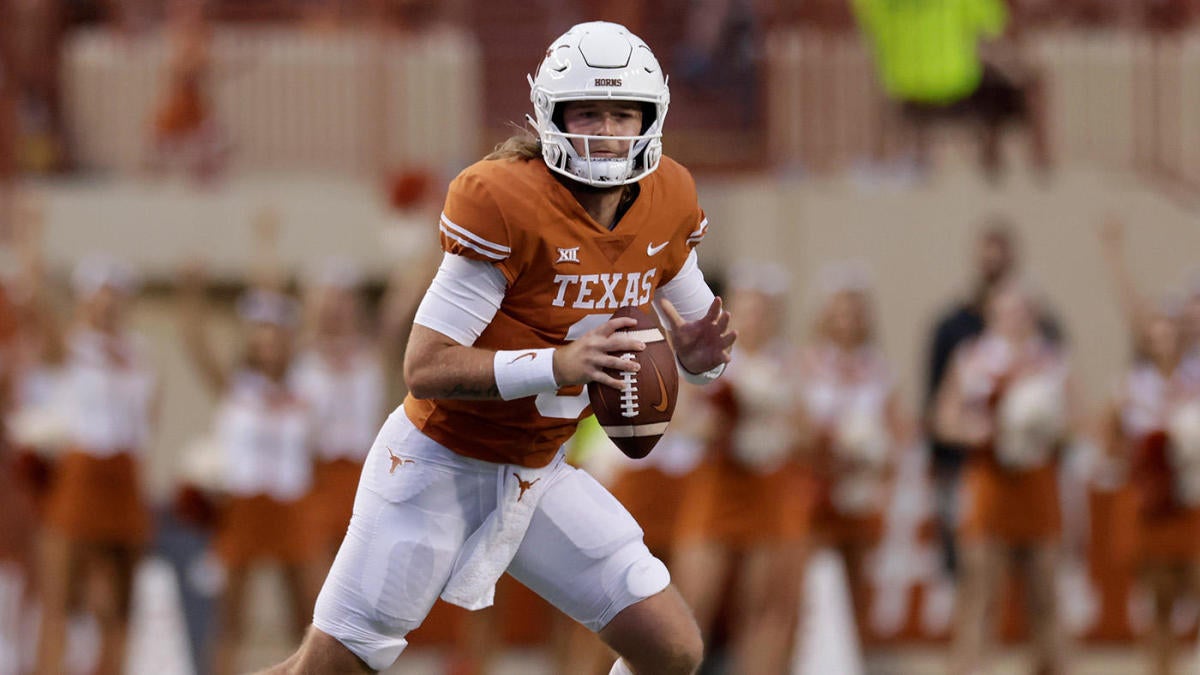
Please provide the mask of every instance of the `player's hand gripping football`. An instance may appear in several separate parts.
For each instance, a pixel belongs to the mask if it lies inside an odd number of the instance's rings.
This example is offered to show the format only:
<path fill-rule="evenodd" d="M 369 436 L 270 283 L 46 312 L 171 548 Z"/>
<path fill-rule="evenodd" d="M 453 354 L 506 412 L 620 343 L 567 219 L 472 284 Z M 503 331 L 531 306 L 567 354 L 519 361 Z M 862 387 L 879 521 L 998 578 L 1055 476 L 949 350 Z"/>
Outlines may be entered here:
<path fill-rule="evenodd" d="M 660 300 L 663 313 L 667 320 L 673 346 L 680 364 L 689 372 L 696 374 L 705 372 L 730 361 L 731 350 L 737 336 L 737 332 L 730 328 L 731 314 L 724 310 L 721 298 L 716 297 L 705 316 L 693 322 L 685 322 L 671 303 L 664 299 Z"/>
<path fill-rule="evenodd" d="M 584 384 L 595 381 L 620 390 L 626 385 L 621 380 L 606 373 L 606 369 L 635 372 L 641 367 L 636 361 L 621 359 L 617 354 L 645 350 L 645 343 L 619 331 L 637 326 L 637 320 L 626 317 L 611 319 L 585 334 L 580 338 L 556 349 L 553 358 L 554 378 L 560 387 Z"/>

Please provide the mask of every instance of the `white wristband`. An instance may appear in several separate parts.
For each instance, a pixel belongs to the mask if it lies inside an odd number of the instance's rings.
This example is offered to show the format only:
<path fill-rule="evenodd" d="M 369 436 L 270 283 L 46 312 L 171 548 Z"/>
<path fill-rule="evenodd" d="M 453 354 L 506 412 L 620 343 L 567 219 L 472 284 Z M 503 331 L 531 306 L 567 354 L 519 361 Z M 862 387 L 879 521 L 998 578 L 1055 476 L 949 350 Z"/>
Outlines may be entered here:
<path fill-rule="evenodd" d="M 559 389 L 555 379 L 553 369 L 553 348 L 497 351 L 494 358 L 494 371 L 497 389 L 502 400 L 513 400 Z"/>
<path fill-rule="evenodd" d="M 709 384 L 719 378 L 723 373 L 727 364 L 722 362 L 715 367 L 701 373 L 693 373 L 689 371 L 680 364 L 678 369 L 686 381 L 692 384 L 701 386 Z"/>

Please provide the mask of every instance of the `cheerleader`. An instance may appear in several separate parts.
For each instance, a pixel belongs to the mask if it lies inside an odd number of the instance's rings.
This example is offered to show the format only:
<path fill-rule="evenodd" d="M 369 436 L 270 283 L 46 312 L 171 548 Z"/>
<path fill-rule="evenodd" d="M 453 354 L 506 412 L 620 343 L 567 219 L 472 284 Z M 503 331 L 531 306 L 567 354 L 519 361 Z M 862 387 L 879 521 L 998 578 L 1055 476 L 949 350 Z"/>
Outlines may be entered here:
<path fill-rule="evenodd" d="M 56 398 L 64 356 L 64 332 L 45 287 L 41 243 L 44 222 L 41 204 L 25 195 L 19 202 L 14 232 L 18 253 L 20 271 L 6 286 L 8 317 L 0 332 L 4 346 L 0 355 L 0 366 L 6 379 L 5 427 L 11 447 L 15 487 L 41 505 L 44 501 L 49 475 L 49 456 L 70 441 L 67 422 Z"/>
<path fill-rule="evenodd" d="M 329 567 L 348 526 L 362 463 L 383 419 L 386 391 L 386 371 L 400 373 L 403 317 L 411 315 L 420 296 L 417 284 L 394 278 L 385 295 L 377 331 L 371 332 L 359 290 L 359 274 L 347 260 L 330 260 L 312 277 L 305 294 L 307 317 L 304 344 L 289 375 L 290 385 L 308 405 L 313 419 L 315 460 L 311 503 L 314 527 Z"/>
<path fill-rule="evenodd" d="M 10 299 L 11 290 L 16 286 L 17 279 L 0 278 L 0 650 L 7 651 L 10 670 L 17 673 L 26 655 L 20 647 L 25 644 L 25 633 L 35 627 L 28 620 L 34 599 L 33 586 L 37 567 L 35 549 L 37 519 L 31 486 L 22 474 L 16 449 L 9 427 L 17 404 L 16 397 L 18 326 L 18 309 Z"/>
<path fill-rule="evenodd" d="M 1066 663 L 1066 639 L 1058 618 L 1055 583 L 1061 523 L 1058 490 L 1058 454 L 1069 431 L 1073 408 L 1065 359 L 1039 333 L 1033 299 L 1014 282 L 1005 282 L 993 290 L 987 304 L 984 334 L 957 349 L 936 401 L 935 422 L 939 436 L 971 449 L 962 484 L 963 519 L 958 531 L 963 567 L 959 582 L 954 638 L 954 673 L 973 673 L 982 667 L 995 617 L 999 591 L 1008 562 L 1018 561 L 1030 596 L 1029 615 L 1039 673 L 1062 673 Z"/>
<path fill-rule="evenodd" d="M 826 298 L 818 312 L 814 340 L 802 353 L 800 379 L 807 427 L 804 436 L 810 440 L 821 486 L 815 527 L 819 537 L 841 553 L 846 565 L 857 618 L 865 617 L 868 603 L 863 576 L 867 553 L 874 548 L 882 537 L 885 507 L 889 500 L 896 451 L 912 438 L 912 424 L 903 416 L 892 373 L 875 343 L 868 282 L 866 272 L 850 266 L 824 269 L 820 285 Z"/>
<path fill-rule="evenodd" d="M 244 634 L 244 614 L 249 574 L 254 565 L 271 562 L 280 564 L 289 598 L 292 637 L 298 642 L 311 615 L 320 573 L 314 559 L 319 541 L 313 534 L 304 499 L 312 485 L 309 408 L 288 383 L 297 313 L 293 300 L 260 283 L 239 300 L 237 310 L 242 323 L 245 353 L 239 363 L 228 368 L 215 356 L 204 329 L 203 276 L 195 269 L 184 276 L 183 334 L 188 353 L 209 390 L 220 399 L 215 425 L 216 441 L 223 455 L 223 497 L 219 503 L 214 548 L 227 576 L 220 600 L 220 615 L 214 672 L 234 673 L 238 649 Z"/>
<path fill-rule="evenodd" d="M 785 271 L 773 265 L 742 267 L 731 278 L 731 309 L 739 337 L 732 364 L 696 415 L 708 420 L 706 456 L 686 485 L 678 515 L 676 552 L 672 557 L 676 582 L 706 636 L 711 634 L 727 576 L 734 576 L 736 584 L 732 642 L 734 673 L 784 673 L 796 627 L 800 597 L 799 556 L 810 520 L 812 488 L 792 456 L 798 444 L 795 354 L 782 335 L 781 316 L 787 288 Z"/>
<path fill-rule="evenodd" d="M 1105 418 L 1107 454 L 1126 477 L 1128 485 L 1121 495 L 1122 526 L 1117 533 L 1128 553 L 1122 559 L 1133 563 L 1140 579 L 1152 596 L 1154 611 L 1147 644 L 1154 674 L 1171 674 L 1177 649 L 1171 622 L 1176 599 L 1200 589 L 1200 397 L 1200 382 L 1185 365 L 1182 321 L 1177 309 L 1165 309 L 1146 314 L 1148 324 L 1141 330 L 1144 354 L 1125 375 Z"/>
<path fill-rule="evenodd" d="M 101 631 L 100 673 L 122 672 L 135 566 L 150 533 L 150 521 L 140 488 L 140 464 L 153 430 L 157 397 L 155 380 L 145 342 L 126 327 L 127 308 L 135 289 L 130 269 L 114 261 L 97 258 L 81 262 L 71 279 L 76 300 L 76 319 L 65 340 L 65 356 L 55 403 L 66 425 L 67 449 L 57 460 L 45 502 L 41 573 L 44 609 L 39 660 L 40 672 L 61 673 L 68 613 L 89 598 Z"/>

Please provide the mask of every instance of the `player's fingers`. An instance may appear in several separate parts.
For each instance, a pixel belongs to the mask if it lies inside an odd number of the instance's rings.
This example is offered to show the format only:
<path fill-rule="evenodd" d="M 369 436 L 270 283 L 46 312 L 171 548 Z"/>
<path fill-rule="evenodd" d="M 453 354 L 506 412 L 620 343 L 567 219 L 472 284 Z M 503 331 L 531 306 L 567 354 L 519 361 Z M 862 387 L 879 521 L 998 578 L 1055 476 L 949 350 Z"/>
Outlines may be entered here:
<path fill-rule="evenodd" d="M 602 337 L 607 337 L 612 335 L 617 331 L 628 328 L 631 328 L 637 325 L 637 320 L 632 317 L 621 317 L 619 318 L 612 318 L 596 328 L 594 332 Z"/>
<path fill-rule="evenodd" d="M 636 372 L 640 369 L 640 365 L 635 359 L 625 359 L 618 356 L 606 355 L 596 360 L 595 364 L 598 368 L 630 372 Z"/>
<path fill-rule="evenodd" d="M 721 316 L 723 309 L 723 300 L 718 296 L 715 297 L 706 314 L 705 319 L 710 322 L 714 322 Z"/>
<path fill-rule="evenodd" d="M 731 313 L 722 311 L 715 321 L 715 325 L 719 333 L 724 333 L 730 324 L 731 320 Z"/>
<path fill-rule="evenodd" d="M 602 372 L 599 372 L 592 376 L 593 381 L 620 391 L 625 389 L 625 383 L 621 380 L 608 375 Z"/>
<path fill-rule="evenodd" d="M 672 303 L 664 298 L 659 300 L 659 304 L 662 309 L 663 313 L 667 318 L 672 331 L 682 326 L 685 322 Z"/>
<path fill-rule="evenodd" d="M 637 352 L 643 351 L 646 347 L 645 343 L 627 334 L 621 333 L 616 333 L 604 339 L 598 346 L 600 350 L 607 353 L 632 351 Z"/>

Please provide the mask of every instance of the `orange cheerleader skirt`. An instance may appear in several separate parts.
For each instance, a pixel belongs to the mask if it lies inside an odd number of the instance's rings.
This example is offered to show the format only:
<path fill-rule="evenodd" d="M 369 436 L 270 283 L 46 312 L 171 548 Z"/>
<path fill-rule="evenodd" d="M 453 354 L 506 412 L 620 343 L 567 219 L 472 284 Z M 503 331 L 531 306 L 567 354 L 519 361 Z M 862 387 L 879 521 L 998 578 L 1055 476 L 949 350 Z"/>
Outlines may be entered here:
<path fill-rule="evenodd" d="M 816 522 L 815 529 L 821 538 L 835 545 L 847 545 L 872 546 L 878 543 L 882 538 L 884 526 L 883 515 L 879 512 L 872 512 L 861 514 L 849 514 L 841 512 L 831 505 L 826 504 L 819 512 Z"/>
<path fill-rule="evenodd" d="M 643 529 L 645 543 L 652 552 L 661 553 L 668 551 L 673 544 L 680 504 L 691 475 L 671 476 L 655 467 L 624 470 L 617 478 L 611 490 L 612 494 L 622 503 Z"/>
<path fill-rule="evenodd" d="M 1134 515 L 1125 521 L 1134 523 L 1132 539 L 1136 546 L 1132 560 L 1139 562 L 1185 563 L 1197 560 L 1200 555 L 1200 507 L 1183 505 L 1168 497 L 1164 499 L 1160 489 L 1170 494 L 1171 481 L 1164 486 L 1156 485 L 1133 485 L 1125 491 L 1128 498 L 1121 504 Z"/>
<path fill-rule="evenodd" d="M 150 518 L 140 490 L 138 462 L 131 453 L 122 452 L 109 457 L 97 457 L 78 450 L 70 450 L 57 461 L 46 502 L 44 517 L 46 526 L 72 540 L 90 543 L 137 547 L 146 544 L 150 534 Z"/>
<path fill-rule="evenodd" d="M 963 520 L 960 526 L 960 534 L 967 540 L 989 539 L 1016 546 L 1048 542 L 1057 539 L 1061 531 L 1061 512 L 1059 498 L 1057 465 L 1053 464 L 1025 471 L 1014 471 L 1003 469 L 990 458 L 980 458 L 967 465 L 962 478 Z"/>
<path fill-rule="evenodd" d="M 362 462 L 348 459 L 338 459 L 329 461 L 319 461 L 314 465 L 313 488 L 309 497 L 309 504 L 312 526 L 328 545 L 335 546 L 339 544 L 346 533 L 352 513 L 359 480 L 362 470 Z"/>
<path fill-rule="evenodd" d="M 314 556 L 321 541 L 312 529 L 304 500 L 285 502 L 263 495 L 229 497 L 222 507 L 214 541 L 214 550 L 228 567 L 240 567 L 262 561 L 273 561 L 290 564 L 307 561 Z"/>
<path fill-rule="evenodd" d="M 792 462 L 769 474 L 759 474 L 746 470 L 729 459 L 708 459 L 698 467 L 690 479 L 680 509 L 677 536 L 679 542 L 716 541 L 741 549 L 762 545 L 798 543 L 810 535 L 816 494 L 815 482 L 811 472 Z"/>

